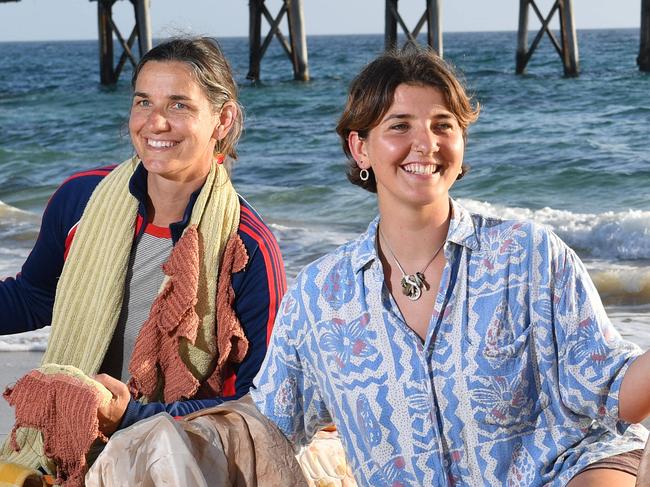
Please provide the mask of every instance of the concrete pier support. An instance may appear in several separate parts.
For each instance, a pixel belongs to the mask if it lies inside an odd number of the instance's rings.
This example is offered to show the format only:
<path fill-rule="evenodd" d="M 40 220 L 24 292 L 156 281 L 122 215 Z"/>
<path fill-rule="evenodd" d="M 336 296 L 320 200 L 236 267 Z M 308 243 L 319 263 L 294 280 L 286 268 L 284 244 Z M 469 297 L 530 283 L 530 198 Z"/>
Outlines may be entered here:
<path fill-rule="evenodd" d="M 138 31 L 138 39 L 139 53 L 141 57 L 152 48 L 152 40 L 150 12 L 150 0 L 134 0 L 134 7 L 136 24 Z"/>
<path fill-rule="evenodd" d="M 441 23 L 441 14 L 442 0 L 426 0 L 426 5 L 425 10 L 412 32 L 407 26 L 399 13 L 398 4 L 398 0 L 386 0 L 385 5 L 385 49 L 389 50 L 397 47 L 398 23 L 406 37 L 406 44 L 417 45 L 417 38 L 421 30 L 425 23 L 427 24 L 427 43 L 441 58 L 443 54 L 443 43 Z"/>
<path fill-rule="evenodd" d="M 529 10 L 528 6 L 529 0 L 520 0 L 519 11 L 519 20 L 517 41 L 516 62 L 516 74 L 522 74 L 525 72 L 525 68 L 528 61 L 528 16 Z"/>
<path fill-rule="evenodd" d="M 578 44 L 575 23 L 575 19 L 573 11 L 573 0 L 559 0 L 559 8 L 562 50 L 562 58 L 565 76 L 572 77 L 578 76 L 579 72 L 579 61 Z"/>
<path fill-rule="evenodd" d="M 572 0 L 556 0 L 548 14 L 544 17 L 534 0 L 520 0 L 518 36 L 516 58 L 516 74 L 524 74 L 528 62 L 545 33 L 548 37 L 562 60 L 565 76 L 572 77 L 579 76 L 579 62 L 578 45 L 574 17 Z M 529 7 L 533 10 L 541 23 L 541 26 L 529 48 L 528 45 L 528 21 Z M 559 16 L 561 41 L 556 38 L 549 25 L 556 12 Z"/>
<path fill-rule="evenodd" d="M 441 24 L 442 12 L 442 0 L 431 0 L 427 2 L 428 37 L 428 43 L 438 54 L 441 58 L 443 55 L 443 41 Z"/>
<path fill-rule="evenodd" d="M 98 26 L 100 69 L 100 82 L 105 85 L 115 84 L 118 80 L 121 72 L 127 60 L 135 67 L 137 61 L 131 50 L 136 38 L 138 39 L 140 57 L 152 47 L 151 26 L 149 11 L 150 0 L 130 0 L 134 8 L 135 24 L 128 38 L 126 40 L 113 21 L 112 11 L 116 0 L 97 0 L 98 6 Z M 116 65 L 114 65 L 114 48 L 113 35 L 114 33 L 123 50 Z"/>
<path fill-rule="evenodd" d="M 294 79 L 302 81 L 309 81 L 308 56 L 306 36 L 306 32 L 304 26 L 304 17 L 302 0 L 290 0 L 288 7 L 288 16 L 290 39 L 292 54 L 292 61 L 294 73 Z"/>
<path fill-rule="evenodd" d="M 261 61 L 272 39 L 277 38 L 292 63 L 294 75 L 294 79 L 302 81 L 309 81 L 308 54 L 302 0 L 284 0 L 279 12 L 274 19 L 265 4 L 265 0 L 249 0 L 249 71 L 246 78 L 253 80 L 259 79 L 260 75 Z M 289 43 L 278 27 L 286 13 L 289 30 Z M 269 31 L 262 43 L 261 35 L 262 16 L 266 19 L 270 26 Z"/>
<path fill-rule="evenodd" d="M 650 0 L 642 0 L 641 14 L 640 48 L 637 63 L 640 70 L 643 71 L 650 72 Z"/>

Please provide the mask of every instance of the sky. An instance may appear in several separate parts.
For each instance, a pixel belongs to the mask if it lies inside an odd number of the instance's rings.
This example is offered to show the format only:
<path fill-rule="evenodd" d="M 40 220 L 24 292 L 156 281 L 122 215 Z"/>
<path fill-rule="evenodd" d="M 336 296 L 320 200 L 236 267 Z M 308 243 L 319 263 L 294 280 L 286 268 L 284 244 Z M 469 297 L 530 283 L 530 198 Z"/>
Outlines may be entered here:
<path fill-rule="evenodd" d="M 0 2 L 0 41 L 25 41 L 97 39 L 97 2 L 86 0 L 27 0 L 5 3 Z M 248 36 L 248 0 L 151 0 L 150 14 L 154 38 L 166 37 L 179 32 L 211 35 L 217 37 Z M 385 0 L 303 0 L 307 35 L 383 33 Z M 477 31 L 517 31 L 519 0 L 440 0 L 442 5 L 442 32 Z M 641 0 L 573 0 L 575 21 L 578 29 L 599 28 L 640 28 Z M 133 8 L 129 1 L 123 0 L 116 2 L 113 11 L 114 18 L 120 30 L 129 32 L 134 22 Z M 399 9 L 407 25 L 412 29 L 424 10 L 425 0 L 400 0 Z M 553 0 L 535 0 L 542 13 L 547 14 L 553 4 Z M 280 9 L 281 0 L 267 0 L 266 4 L 274 17 Z M 532 10 L 529 15 L 530 29 L 539 25 Z M 263 23 L 263 35 L 268 29 L 268 25 Z M 281 30 L 286 32 L 286 19 Z"/>

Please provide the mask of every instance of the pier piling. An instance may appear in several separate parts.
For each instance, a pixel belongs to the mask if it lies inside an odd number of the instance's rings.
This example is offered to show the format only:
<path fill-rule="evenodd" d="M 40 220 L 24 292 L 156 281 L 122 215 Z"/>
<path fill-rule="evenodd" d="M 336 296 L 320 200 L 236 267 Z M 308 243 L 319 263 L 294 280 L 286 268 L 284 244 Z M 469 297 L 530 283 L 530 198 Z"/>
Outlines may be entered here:
<path fill-rule="evenodd" d="M 562 61 L 565 76 L 570 77 L 579 76 L 579 63 L 578 46 L 574 18 L 572 0 L 556 0 L 550 10 L 547 16 L 543 16 L 535 0 L 520 0 L 518 36 L 516 59 L 516 74 L 523 74 L 529 61 L 542 38 L 546 33 Z M 533 10 L 541 23 L 541 26 L 529 48 L 528 45 L 528 19 L 529 7 Z M 557 11 L 559 15 L 560 29 L 560 42 L 548 25 Z"/>
<path fill-rule="evenodd" d="M 516 74 L 523 74 L 528 60 L 528 0 L 520 0 L 519 13 L 518 38 L 516 56 Z"/>
<path fill-rule="evenodd" d="M 151 23 L 149 11 L 150 4 L 150 0 L 135 0 L 134 5 L 136 24 L 138 28 L 138 35 L 139 53 L 141 57 L 152 48 L 152 44 Z"/>
<path fill-rule="evenodd" d="M 578 51 L 578 46 L 573 9 L 573 0 L 558 0 L 560 5 L 559 8 L 562 49 L 562 58 L 565 76 L 571 77 L 575 77 L 579 74 Z"/>
<path fill-rule="evenodd" d="M 294 79 L 304 81 L 309 80 L 308 57 L 306 34 L 304 27 L 304 20 L 302 0 L 284 0 L 281 9 L 274 19 L 265 4 L 265 0 L 249 0 L 249 71 L 246 78 L 253 80 L 259 80 L 261 61 L 267 49 L 273 38 L 277 38 L 293 65 Z M 279 26 L 286 13 L 289 30 L 289 43 L 281 32 Z M 262 16 L 266 19 L 270 26 L 269 31 L 262 43 L 261 32 Z"/>
<path fill-rule="evenodd" d="M 152 47 L 151 26 L 149 11 L 150 0 L 130 0 L 134 8 L 135 25 L 126 41 L 113 20 L 112 13 L 113 7 L 117 0 L 97 0 L 98 6 L 98 26 L 100 69 L 100 83 L 106 85 L 115 84 L 118 80 L 123 67 L 127 60 L 135 67 L 137 61 L 131 50 L 136 38 L 138 38 L 139 54 L 143 55 Z M 114 56 L 113 35 L 114 33 L 123 50 L 116 65 L 114 66 Z"/>
<path fill-rule="evenodd" d="M 637 63 L 641 71 L 650 72 L 650 0 L 642 0 L 641 13 L 640 45 L 639 54 L 637 58 Z"/>
<path fill-rule="evenodd" d="M 426 8 L 415 27 L 412 31 L 409 29 L 399 13 L 398 4 L 398 0 L 386 0 L 385 5 L 385 49 L 389 50 L 397 47 L 398 23 L 406 37 L 406 44 L 417 45 L 417 38 L 424 24 L 427 23 L 427 44 L 432 47 L 439 56 L 443 57 L 443 43 L 441 23 L 441 6 L 442 0 L 426 0 Z"/>
<path fill-rule="evenodd" d="M 306 35 L 304 27 L 304 17 L 302 0 L 290 0 L 288 8 L 288 18 L 291 48 L 292 54 L 292 61 L 294 73 L 294 79 L 302 81 L 309 81 L 308 58 Z"/>

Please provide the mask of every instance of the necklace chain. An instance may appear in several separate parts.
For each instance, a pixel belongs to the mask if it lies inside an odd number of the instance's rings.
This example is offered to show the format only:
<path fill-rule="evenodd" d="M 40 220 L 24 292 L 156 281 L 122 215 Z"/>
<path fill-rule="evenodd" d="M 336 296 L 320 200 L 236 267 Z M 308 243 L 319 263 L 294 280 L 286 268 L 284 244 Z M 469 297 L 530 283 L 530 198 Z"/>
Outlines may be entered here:
<path fill-rule="evenodd" d="M 435 259 L 445 244 L 445 239 L 437 249 L 430 260 L 423 269 L 423 270 L 414 274 L 407 274 L 404 270 L 379 226 L 378 231 L 381 238 L 386 245 L 387 250 L 388 250 L 400 271 L 402 275 L 401 281 L 402 291 L 410 300 L 415 301 L 420 298 L 424 289 L 428 290 L 429 286 L 425 278 L 425 273 L 428 268 Z"/>

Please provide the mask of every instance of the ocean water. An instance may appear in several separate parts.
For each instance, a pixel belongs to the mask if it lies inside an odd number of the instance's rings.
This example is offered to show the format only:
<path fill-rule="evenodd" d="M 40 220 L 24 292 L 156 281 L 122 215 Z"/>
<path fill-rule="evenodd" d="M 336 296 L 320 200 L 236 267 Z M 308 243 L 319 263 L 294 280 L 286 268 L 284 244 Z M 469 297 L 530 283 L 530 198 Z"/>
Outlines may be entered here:
<path fill-rule="evenodd" d="M 524 76 L 514 75 L 516 33 L 446 33 L 444 56 L 458 67 L 483 110 L 478 123 L 471 128 L 465 158 L 473 169 L 451 192 L 470 209 L 503 216 L 536 220 L 554 229 L 583 258 L 613 321 L 624 334 L 647 349 L 650 345 L 650 156 L 647 146 L 650 122 L 650 75 L 638 72 L 635 62 L 639 43 L 637 30 L 579 31 L 581 77 L 564 79 L 559 58 L 546 39 L 535 53 Z M 241 99 L 246 111 L 246 127 L 233 177 L 237 189 L 260 211 L 278 237 L 290 281 L 302 266 L 363 231 L 376 211 L 374 196 L 348 183 L 344 174 L 345 161 L 334 129 L 350 79 L 384 47 L 382 35 L 309 37 L 310 83 L 293 82 L 289 60 L 275 41 L 262 62 L 262 82 L 247 82 L 248 44 L 245 38 L 221 39 L 241 86 Z M 70 42 L 0 43 L 0 277 L 15 275 L 32 247 L 47 198 L 68 175 L 76 171 L 122 161 L 132 153 L 126 128 L 130 100 L 129 71 L 114 88 L 99 86 L 97 41 Z M 0 351 L 44 349 L 48 332 L 0 338 Z"/>

